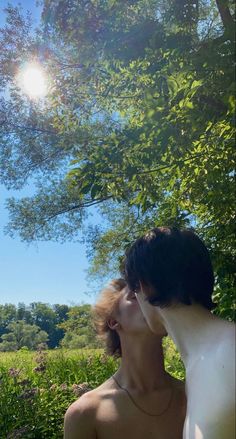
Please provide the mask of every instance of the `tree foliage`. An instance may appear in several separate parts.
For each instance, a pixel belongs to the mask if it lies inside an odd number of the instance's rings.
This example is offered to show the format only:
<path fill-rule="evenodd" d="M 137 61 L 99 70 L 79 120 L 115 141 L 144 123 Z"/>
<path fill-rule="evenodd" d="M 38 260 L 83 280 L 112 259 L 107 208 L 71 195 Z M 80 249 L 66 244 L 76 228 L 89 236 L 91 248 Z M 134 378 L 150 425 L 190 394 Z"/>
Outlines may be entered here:
<path fill-rule="evenodd" d="M 31 179 L 35 179 L 36 192 L 34 196 L 8 200 L 10 219 L 8 230 L 10 234 L 19 233 L 23 240 L 30 241 L 37 239 L 75 239 L 86 223 L 87 214 L 92 206 L 97 206 L 106 221 L 86 230 L 86 238 L 89 244 L 93 275 L 115 268 L 127 244 L 150 227 L 164 225 L 194 226 L 205 241 L 211 251 L 217 279 L 216 292 L 220 314 L 232 318 L 233 277 L 235 262 L 234 229 L 235 216 L 234 167 L 235 160 L 234 141 L 234 112 L 235 108 L 233 67 L 234 55 L 233 34 L 234 14 L 232 1 L 212 0 L 172 0 L 168 2 L 150 0 L 128 1 L 109 0 L 71 1 L 43 0 L 42 28 L 32 33 L 29 17 L 24 18 L 17 8 L 7 7 L 7 24 L 1 32 L 1 60 L 0 83 L 2 90 L 7 87 L 9 96 L 1 98 L 1 181 L 8 187 L 20 189 Z M 50 92 L 45 100 L 38 102 L 30 101 L 16 85 L 14 78 L 21 63 L 33 59 L 42 64 L 50 79 Z"/>
<path fill-rule="evenodd" d="M 65 335 L 61 342 L 61 346 L 66 348 L 75 349 L 89 347 L 94 347 L 98 348 L 100 345 L 96 335 L 92 319 L 91 310 L 91 306 L 87 304 L 71 307 L 68 313 L 68 319 L 60 324 L 59 327 L 65 331 Z"/>
<path fill-rule="evenodd" d="M 44 345 L 48 340 L 48 334 L 44 331 L 40 330 L 40 328 L 36 325 L 31 325 L 24 322 L 24 320 L 20 320 L 11 323 L 5 328 L 8 332 L 2 335 L 2 341 L 0 344 L 0 351 L 13 351 L 18 350 L 24 347 L 32 350 L 37 348 L 37 346 L 43 343 Z"/>
<path fill-rule="evenodd" d="M 61 340 L 66 332 L 57 326 L 68 318 L 67 314 L 70 308 L 66 305 L 56 304 L 52 306 L 38 302 L 34 302 L 27 306 L 23 303 L 19 303 L 18 306 L 11 304 L 0 305 L 0 337 L 5 341 L 10 341 L 8 336 L 9 328 L 12 332 L 12 327 L 22 329 L 23 333 L 23 340 L 26 328 L 32 336 L 32 342 L 29 336 L 29 342 L 21 344 L 27 346 L 31 349 L 32 348 L 31 343 L 35 343 L 33 345 L 35 348 L 36 332 L 38 331 L 30 333 L 30 326 L 40 329 L 43 334 L 47 333 L 47 343 L 49 348 L 54 348 L 59 345 L 60 340 Z M 20 325 L 16 326 L 16 322 L 21 322 Z M 3 346 L 1 342 L 0 346 Z"/>
<path fill-rule="evenodd" d="M 26 347 L 31 350 L 36 349 L 38 345 L 47 343 L 47 346 L 52 349 L 59 347 L 74 349 L 83 348 L 97 348 L 102 346 L 96 337 L 91 311 L 91 305 L 85 304 L 68 307 L 69 306 L 59 304 L 51 305 L 39 302 L 34 302 L 27 306 L 23 303 L 19 303 L 17 307 L 11 304 L 0 305 L 0 351 L 6 351 L 17 350 Z"/>

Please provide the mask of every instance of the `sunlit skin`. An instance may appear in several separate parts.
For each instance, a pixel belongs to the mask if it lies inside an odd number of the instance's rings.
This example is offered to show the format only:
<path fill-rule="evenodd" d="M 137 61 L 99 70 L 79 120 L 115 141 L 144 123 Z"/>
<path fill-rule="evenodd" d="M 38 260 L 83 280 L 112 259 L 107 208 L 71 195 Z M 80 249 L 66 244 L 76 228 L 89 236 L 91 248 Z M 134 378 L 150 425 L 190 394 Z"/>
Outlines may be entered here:
<path fill-rule="evenodd" d="M 152 291 L 147 285 L 140 283 L 140 290 L 135 294 L 150 329 L 158 335 L 160 324 L 164 326 L 178 348 L 186 369 L 186 384 L 188 404 L 184 430 L 183 439 L 235 439 L 235 327 L 233 323 L 223 320 L 198 304 L 187 305 L 181 304 L 173 304 L 168 307 L 162 308 L 150 305 L 146 299 Z"/>
<path fill-rule="evenodd" d="M 138 406 L 155 416 L 148 415 L 141 410 L 131 401 L 126 392 L 118 386 L 112 377 L 97 388 L 85 394 L 68 408 L 65 418 L 64 439 L 154 439 L 158 438 L 165 439 L 182 439 L 184 421 L 186 410 L 186 404 L 184 384 L 172 377 L 165 371 L 162 347 L 162 338 L 166 333 L 164 325 L 159 326 L 158 335 L 151 332 L 143 316 L 134 293 L 125 287 L 119 299 L 119 304 L 108 322 L 110 328 L 118 333 L 120 338 L 122 354 L 120 366 L 115 374 L 115 378 L 121 386 L 129 391 Z"/>
<path fill-rule="evenodd" d="M 47 83 L 45 75 L 41 67 L 35 63 L 30 63 L 22 68 L 18 76 L 18 83 L 23 92 L 31 98 L 33 99 L 37 99 L 46 95 L 47 91 Z"/>

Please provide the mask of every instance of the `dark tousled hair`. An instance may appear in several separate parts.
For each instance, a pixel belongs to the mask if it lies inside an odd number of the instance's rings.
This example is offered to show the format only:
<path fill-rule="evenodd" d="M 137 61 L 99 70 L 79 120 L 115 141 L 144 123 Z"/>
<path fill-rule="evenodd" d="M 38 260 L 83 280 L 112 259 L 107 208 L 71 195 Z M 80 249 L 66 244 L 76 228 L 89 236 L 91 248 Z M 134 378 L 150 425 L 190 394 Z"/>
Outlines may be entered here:
<path fill-rule="evenodd" d="M 168 306 L 175 302 L 189 305 L 193 303 L 197 303 L 210 310 L 216 307 L 211 298 L 214 285 L 214 275 L 209 253 L 205 245 L 192 229 L 179 229 L 175 227 L 160 227 L 153 229 L 145 235 L 136 240 L 126 253 L 124 265 L 125 278 L 130 289 L 135 290 L 140 289 L 140 281 L 149 286 L 152 292 L 148 299 L 150 304 L 162 307 Z"/>

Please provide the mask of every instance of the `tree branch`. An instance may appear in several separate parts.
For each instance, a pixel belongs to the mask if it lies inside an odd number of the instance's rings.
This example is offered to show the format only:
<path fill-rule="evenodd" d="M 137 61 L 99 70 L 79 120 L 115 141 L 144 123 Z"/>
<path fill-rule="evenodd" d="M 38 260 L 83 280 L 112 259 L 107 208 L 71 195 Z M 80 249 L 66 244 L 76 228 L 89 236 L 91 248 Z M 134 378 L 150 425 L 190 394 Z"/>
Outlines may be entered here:
<path fill-rule="evenodd" d="M 233 43 L 234 40 L 234 25 L 235 25 L 233 17 L 231 16 L 229 8 L 226 0 L 216 0 L 216 4 L 219 11 L 220 15 L 226 34 L 227 34 Z"/>
<path fill-rule="evenodd" d="M 93 200 L 90 200 L 84 203 L 79 204 L 69 207 L 66 208 L 60 211 L 55 212 L 54 214 L 49 217 L 45 218 L 44 217 L 43 224 L 39 226 L 36 230 L 36 232 L 41 228 L 42 228 L 44 224 L 45 224 L 54 218 L 65 213 L 82 208 L 94 206 L 94 205 L 99 204 L 109 199 L 113 198 L 113 196 L 110 196 L 106 197 Z"/>
<path fill-rule="evenodd" d="M 154 173 L 165 169 L 171 168 L 178 165 L 179 164 L 185 163 L 185 162 L 194 160 L 205 155 L 206 154 L 208 154 L 207 150 L 206 152 L 201 153 L 188 157 L 185 159 L 176 161 L 171 164 L 167 164 L 159 167 L 147 170 L 140 170 L 140 172 L 137 168 L 137 172 L 132 175 L 141 175 Z M 96 174 L 100 174 L 110 176 L 111 176 L 113 180 L 114 177 L 118 177 L 126 176 L 126 172 L 120 172 L 116 173 L 112 170 L 109 172 L 100 171 L 96 171 Z"/>

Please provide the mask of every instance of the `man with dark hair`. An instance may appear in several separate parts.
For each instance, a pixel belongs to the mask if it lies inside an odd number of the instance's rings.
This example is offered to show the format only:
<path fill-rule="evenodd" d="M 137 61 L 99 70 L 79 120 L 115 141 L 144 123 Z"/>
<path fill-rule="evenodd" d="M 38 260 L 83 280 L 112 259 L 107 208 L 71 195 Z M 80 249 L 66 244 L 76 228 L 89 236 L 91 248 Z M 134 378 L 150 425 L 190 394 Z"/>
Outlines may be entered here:
<path fill-rule="evenodd" d="M 127 252 L 124 267 L 126 279 L 129 287 L 135 293 L 141 308 L 151 330 L 156 333 L 162 325 L 175 343 L 180 353 L 186 369 L 186 390 L 188 403 L 184 431 L 184 439 L 235 439 L 235 327 L 233 323 L 222 319 L 210 313 L 215 306 L 211 298 L 214 285 L 214 278 L 212 266 L 208 250 L 198 236 L 191 230 L 182 230 L 175 228 L 163 227 L 154 229 L 136 241 Z"/>
<path fill-rule="evenodd" d="M 161 324 L 155 335 L 151 332 L 144 318 L 134 293 L 130 291 L 123 279 L 113 280 L 102 293 L 94 308 L 94 319 L 98 334 L 104 338 L 108 354 L 120 357 L 120 366 L 114 375 L 97 388 L 86 393 L 70 406 L 65 416 L 64 439 L 146 439 L 150 438 L 171 439 L 182 439 L 184 421 L 186 412 L 186 403 L 184 383 L 174 378 L 165 371 L 162 344 L 162 339 L 167 333 Z"/>

